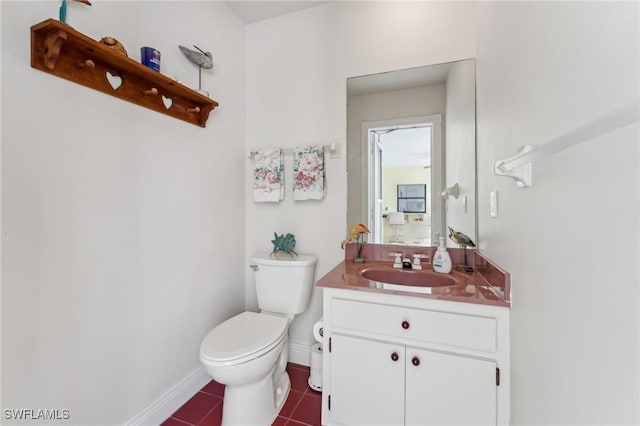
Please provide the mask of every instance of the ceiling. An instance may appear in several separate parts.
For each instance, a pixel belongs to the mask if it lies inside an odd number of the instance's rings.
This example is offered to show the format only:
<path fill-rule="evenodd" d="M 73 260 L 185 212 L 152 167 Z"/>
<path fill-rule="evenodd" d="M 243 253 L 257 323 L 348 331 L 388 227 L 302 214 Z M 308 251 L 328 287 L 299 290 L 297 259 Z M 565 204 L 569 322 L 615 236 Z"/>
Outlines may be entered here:
<path fill-rule="evenodd" d="M 320 5 L 329 1 L 312 1 L 300 0 L 278 1 L 271 1 L 267 0 L 261 1 L 251 1 L 233 0 L 231 1 L 225 1 L 226 5 L 232 10 L 245 25 L 271 18 L 284 15 Z"/>
<path fill-rule="evenodd" d="M 393 90 L 398 90 L 445 83 L 452 63 L 441 64 L 419 67 L 368 75 L 349 78 L 347 81 L 347 88 L 348 96 L 368 94 Z"/>

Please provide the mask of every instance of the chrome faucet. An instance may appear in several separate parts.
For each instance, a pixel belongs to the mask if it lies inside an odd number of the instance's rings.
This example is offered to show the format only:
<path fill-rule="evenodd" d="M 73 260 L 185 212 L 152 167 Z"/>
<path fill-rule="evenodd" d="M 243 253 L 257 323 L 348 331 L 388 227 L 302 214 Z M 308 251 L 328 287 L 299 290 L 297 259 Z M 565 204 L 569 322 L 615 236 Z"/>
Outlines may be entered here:
<path fill-rule="evenodd" d="M 393 267 L 399 269 L 403 267 L 403 253 L 401 252 L 392 252 L 388 253 L 388 256 L 394 257 L 394 262 Z"/>
<path fill-rule="evenodd" d="M 413 256 L 413 261 L 412 268 L 415 269 L 421 270 L 422 269 L 421 260 L 424 259 L 429 259 L 429 255 L 422 253 L 415 253 L 411 256 Z"/>

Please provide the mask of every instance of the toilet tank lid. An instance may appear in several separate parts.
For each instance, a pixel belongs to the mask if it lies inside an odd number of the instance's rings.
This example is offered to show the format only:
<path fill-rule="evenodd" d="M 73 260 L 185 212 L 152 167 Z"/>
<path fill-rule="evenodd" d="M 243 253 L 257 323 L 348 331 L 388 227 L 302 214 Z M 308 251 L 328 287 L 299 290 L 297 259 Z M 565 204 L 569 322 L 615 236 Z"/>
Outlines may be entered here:
<path fill-rule="evenodd" d="M 292 257 L 285 253 L 279 253 L 272 256 L 268 253 L 262 253 L 251 257 L 251 262 L 255 264 L 262 265 L 278 266 L 287 267 L 296 266 L 300 267 L 314 265 L 317 261 L 317 257 L 314 255 L 302 254 Z"/>

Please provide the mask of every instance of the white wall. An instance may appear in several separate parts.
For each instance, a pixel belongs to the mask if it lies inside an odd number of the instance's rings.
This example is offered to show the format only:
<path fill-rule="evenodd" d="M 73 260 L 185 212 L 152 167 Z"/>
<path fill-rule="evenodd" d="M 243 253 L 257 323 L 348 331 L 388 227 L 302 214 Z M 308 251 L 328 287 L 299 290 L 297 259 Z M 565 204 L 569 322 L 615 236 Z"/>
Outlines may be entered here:
<path fill-rule="evenodd" d="M 479 244 L 488 255 L 513 274 L 512 341 L 512 423 L 517 424 L 640 424 L 638 383 L 639 225 L 638 124 L 534 164 L 534 188 L 520 190 L 509 180 L 492 176 L 493 161 L 513 155 L 521 144 L 539 144 L 572 129 L 638 96 L 638 4 L 603 2 L 534 3 L 337 2 L 247 27 L 247 137 L 249 146 L 292 146 L 298 143 L 344 137 L 346 77 L 477 57 L 478 116 Z M 346 200 L 345 159 L 329 161 L 329 197 L 320 203 L 294 204 L 289 199 L 277 206 L 254 206 L 247 193 L 247 252 L 268 248 L 272 230 L 295 232 L 305 250 L 319 254 L 318 277 L 343 257 L 337 243 L 344 237 Z M 308 319 L 304 317 L 291 332 L 294 342 L 311 343 L 311 321 L 321 312 L 317 293 Z M 489 218 L 488 192 L 499 190 L 499 219 Z M 247 273 L 248 306 L 253 306 L 251 280 Z"/>
<path fill-rule="evenodd" d="M 346 81 L 349 77 L 475 57 L 475 3 L 359 2 L 333 2 L 322 6 L 247 26 L 247 143 L 249 147 L 292 147 L 296 145 L 340 139 L 344 143 L 346 136 Z M 286 159 L 286 199 L 278 205 L 259 205 L 252 202 L 249 184 L 245 190 L 247 201 L 246 247 L 248 256 L 258 251 L 270 250 L 274 231 L 295 233 L 301 252 L 316 253 L 319 257 L 315 278 L 320 277 L 343 259 L 344 254 L 340 249 L 340 241 L 346 237 L 346 165 L 344 152 L 339 160 L 327 160 L 327 198 L 319 202 L 292 202 L 291 197 L 291 158 Z M 316 288 L 310 309 L 294 322 L 290 331 L 292 349 L 305 348 L 313 343 L 312 324 L 321 314 L 321 294 Z M 247 267 L 247 307 L 256 309 L 255 292 L 250 271 Z M 247 178 L 251 178 L 251 167 L 247 167 Z"/>
<path fill-rule="evenodd" d="M 244 177 L 240 171 L 245 167 L 244 134 L 244 29 L 222 2 L 94 2 L 91 8 L 70 2 L 68 23 L 96 40 L 109 34 L 123 42 L 131 58 L 139 60 L 139 46 L 152 45 L 162 52 L 162 70 L 197 88 L 198 71 L 177 49 L 178 44 L 196 44 L 213 52 L 216 65 L 212 71 L 203 71 L 203 85 L 220 104 L 203 129 L 30 68 L 29 27 L 45 19 L 58 17 L 59 2 L 2 2 L 2 408 L 53 408 L 70 410 L 71 419 L 56 424 L 122 424 L 201 367 L 198 357 L 200 341 L 211 327 L 244 308 L 244 246 Z"/>
<path fill-rule="evenodd" d="M 512 424 L 639 424 L 639 259 L 639 128 L 637 123 L 533 164 L 533 187 L 519 190 L 512 180 L 492 175 L 493 161 L 514 155 L 522 144 L 542 144 L 639 97 L 639 3 L 577 2 L 513 3 L 480 3 L 478 43 L 478 122 L 479 220 L 481 250 L 512 274 L 511 344 L 512 352 Z M 489 217 L 489 190 L 499 190 L 499 218 Z"/>

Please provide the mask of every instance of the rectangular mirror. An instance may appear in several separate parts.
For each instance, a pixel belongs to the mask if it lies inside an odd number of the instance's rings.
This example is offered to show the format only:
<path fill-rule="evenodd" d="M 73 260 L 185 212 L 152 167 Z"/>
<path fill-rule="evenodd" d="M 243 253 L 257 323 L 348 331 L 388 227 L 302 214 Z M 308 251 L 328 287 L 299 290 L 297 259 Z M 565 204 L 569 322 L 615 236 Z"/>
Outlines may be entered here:
<path fill-rule="evenodd" d="M 347 168 L 348 180 L 347 227 L 359 223 L 366 223 L 371 231 L 370 242 L 433 246 L 437 244 L 439 236 L 446 236 L 448 226 L 477 240 L 476 196 L 476 145 L 475 58 L 459 61 L 356 77 L 347 79 Z M 401 194 L 401 188 L 424 188 L 423 200 Z M 404 213 L 404 224 L 390 223 L 391 213 Z M 445 194 L 445 189 L 457 185 L 457 193 Z M 451 240 L 447 245 L 456 246 Z"/>

